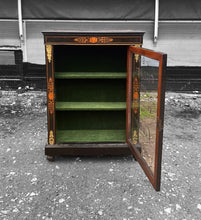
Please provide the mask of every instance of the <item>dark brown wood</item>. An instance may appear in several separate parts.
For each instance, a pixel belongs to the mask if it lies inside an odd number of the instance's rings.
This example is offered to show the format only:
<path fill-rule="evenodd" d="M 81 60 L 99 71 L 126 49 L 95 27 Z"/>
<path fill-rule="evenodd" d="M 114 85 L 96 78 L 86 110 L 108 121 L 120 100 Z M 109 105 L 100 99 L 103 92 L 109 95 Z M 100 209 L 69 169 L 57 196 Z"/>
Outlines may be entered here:
<path fill-rule="evenodd" d="M 137 54 L 148 57 L 152 59 L 158 60 L 158 61 L 162 62 L 163 56 L 163 55 L 167 55 L 166 54 L 159 52 L 154 51 L 143 48 L 131 46 L 129 46 L 129 51 L 135 54 Z"/>
<path fill-rule="evenodd" d="M 62 31 L 43 32 L 44 36 L 44 39 L 46 47 L 46 60 L 47 82 L 47 103 L 48 109 L 47 107 L 48 127 L 48 145 L 52 145 L 56 148 L 58 147 L 55 142 L 56 138 L 55 127 L 55 102 L 54 79 L 54 62 L 53 51 L 54 45 L 127 45 L 142 44 L 143 40 L 143 36 L 144 32 L 136 32 L 128 30 L 126 31 L 112 31 L 114 32 L 108 31 L 82 31 L 78 30 L 78 31 Z M 115 154 L 121 154 L 122 150 L 118 149 L 116 152 L 113 147 L 112 150 L 106 152 L 112 152 Z M 69 151 L 62 147 L 59 154 L 62 154 Z M 86 154 L 90 154 L 90 150 L 86 150 Z M 97 149 L 96 153 L 97 155 L 99 151 Z M 79 152 L 77 149 L 76 151 L 78 154 Z M 101 150 L 100 154 L 103 151 Z M 128 153 L 127 151 L 124 153 Z"/>
<path fill-rule="evenodd" d="M 142 44 L 143 40 L 143 36 L 144 32 L 137 32 L 126 30 L 128 31 L 84 31 L 86 32 L 80 31 L 66 31 L 60 32 L 56 31 L 48 32 L 44 32 L 43 31 L 45 44 L 58 45 L 83 45 L 81 44 L 88 45 L 125 45 Z"/>
<path fill-rule="evenodd" d="M 98 143 L 90 144 L 85 144 L 80 143 L 76 144 L 60 144 L 50 145 L 46 145 L 45 150 L 45 154 L 49 156 L 61 155 L 76 156 L 106 156 L 117 155 L 115 156 L 124 155 L 131 155 L 131 152 L 127 144 L 102 144 Z"/>
<path fill-rule="evenodd" d="M 52 145 L 55 143 L 55 100 L 54 81 L 54 72 L 53 53 L 53 46 L 51 45 L 46 45 L 46 63 L 47 81 L 47 111 L 48 129 L 48 142 L 51 146 Z"/>
<path fill-rule="evenodd" d="M 66 36 L 79 35 L 83 35 L 90 36 L 95 34 L 99 35 L 103 35 L 124 36 L 133 35 L 137 36 L 142 35 L 146 32 L 138 30 L 136 30 L 136 31 L 128 29 L 122 30 L 123 29 L 115 30 L 89 30 L 85 29 L 85 30 L 76 29 L 74 30 L 53 30 L 41 32 L 46 36 Z"/>
<path fill-rule="evenodd" d="M 52 160 L 57 155 L 80 156 L 92 156 L 115 155 L 133 155 L 141 165 L 145 173 L 156 190 L 160 189 L 161 156 L 162 152 L 162 142 L 164 110 L 164 81 L 166 62 L 166 55 L 141 48 L 143 40 L 143 32 L 123 31 L 117 31 L 113 32 L 109 31 L 101 31 L 97 32 L 93 31 L 70 31 L 60 32 L 55 31 L 51 32 L 43 32 L 46 48 L 46 58 L 47 80 L 48 126 L 48 143 L 45 148 L 45 153 L 48 159 Z M 62 144 L 57 144 L 55 141 L 55 102 L 54 79 L 54 68 L 53 51 L 54 45 L 128 45 L 129 47 L 127 54 L 127 95 L 126 124 L 126 138 L 127 144 L 121 144 L 117 143 L 113 144 L 105 143 L 100 143 L 86 144 L 82 143 L 70 144 L 66 143 Z M 140 55 L 146 56 L 150 58 L 160 61 L 159 72 L 158 100 L 157 121 L 157 138 L 155 162 L 155 167 L 154 176 L 153 174 L 138 150 L 131 139 L 131 119 L 132 81 L 132 56 L 135 55 L 136 61 Z M 138 65 L 137 60 L 134 65 Z M 136 47 L 130 46 L 131 45 L 136 45 Z"/>
<path fill-rule="evenodd" d="M 160 61 L 159 74 L 159 83 L 160 81 L 159 86 L 158 91 L 159 89 L 158 98 L 158 102 L 157 111 L 158 109 L 157 117 L 158 115 L 157 122 L 157 139 L 158 137 L 156 144 L 157 144 L 156 148 L 155 163 L 155 168 L 154 172 L 156 173 L 154 183 L 155 181 L 155 188 L 158 192 L 160 190 L 161 174 L 161 169 L 162 155 L 163 135 L 164 118 L 165 98 L 165 83 L 166 71 L 167 59 L 167 55 L 163 53 L 163 57 L 161 63 Z"/>
<path fill-rule="evenodd" d="M 128 49 L 128 65 L 127 96 L 127 107 L 130 109 L 132 100 L 132 63 L 132 54 L 136 54 L 145 56 L 159 61 L 159 67 L 158 90 L 157 113 L 156 141 L 155 154 L 155 161 L 154 172 L 153 174 L 150 168 L 142 157 L 139 151 L 136 146 L 131 139 L 131 127 L 129 128 L 131 124 L 131 111 L 132 110 L 127 110 L 127 127 L 128 131 L 127 136 L 127 142 L 130 149 L 134 156 L 140 164 L 142 168 L 152 184 L 156 191 L 160 190 L 161 167 L 162 149 L 163 130 L 164 116 L 164 111 L 165 89 L 165 75 L 167 55 L 165 54 L 156 52 L 141 48 L 134 47 L 130 46 Z"/>
<path fill-rule="evenodd" d="M 131 89 L 132 79 L 132 75 L 130 74 L 132 71 L 132 58 L 130 50 L 127 50 L 127 91 L 126 106 L 127 104 L 126 111 L 126 140 L 128 141 L 130 139 L 131 129 L 131 95 L 132 95 L 131 91 L 130 87 Z"/>

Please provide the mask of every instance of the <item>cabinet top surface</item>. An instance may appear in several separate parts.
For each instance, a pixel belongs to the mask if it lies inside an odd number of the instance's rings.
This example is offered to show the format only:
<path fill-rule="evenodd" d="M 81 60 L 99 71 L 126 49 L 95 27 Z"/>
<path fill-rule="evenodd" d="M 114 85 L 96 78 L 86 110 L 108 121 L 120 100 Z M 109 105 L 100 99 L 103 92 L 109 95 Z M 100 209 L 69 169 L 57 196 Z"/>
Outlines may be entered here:
<path fill-rule="evenodd" d="M 98 34 L 119 35 L 142 35 L 146 32 L 141 31 L 127 30 L 51 30 L 53 31 L 48 31 L 42 32 L 44 36 L 51 36 L 49 35 L 60 36 L 77 35 L 83 35 Z"/>

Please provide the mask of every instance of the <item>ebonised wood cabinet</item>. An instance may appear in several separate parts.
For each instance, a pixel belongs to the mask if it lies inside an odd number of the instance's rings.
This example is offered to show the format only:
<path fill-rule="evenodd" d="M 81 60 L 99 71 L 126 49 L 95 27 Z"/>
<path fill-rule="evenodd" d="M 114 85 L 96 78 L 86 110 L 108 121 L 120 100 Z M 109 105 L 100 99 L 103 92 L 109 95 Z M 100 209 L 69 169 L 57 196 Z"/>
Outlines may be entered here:
<path fill-rule="evenodd" d="M 165 85 L 166 55 L 142 48 L 143 38 L 143 32 L 124 31 L 108 32 L 103 32 L 59 31 L 57 32 L 44 32 L 44 37 L 46 53 L 47 87 L 47 107 L 48 123 L 48 142 L 45 148 L 45 153 L 50 161 L 56 155 L 80 155 L 84 156 L 107 155 L 118 155 L 133 154 L 144 170 L 152 184 L 156 190 L 160 190 L 160 178 L 163 126 Z"/>

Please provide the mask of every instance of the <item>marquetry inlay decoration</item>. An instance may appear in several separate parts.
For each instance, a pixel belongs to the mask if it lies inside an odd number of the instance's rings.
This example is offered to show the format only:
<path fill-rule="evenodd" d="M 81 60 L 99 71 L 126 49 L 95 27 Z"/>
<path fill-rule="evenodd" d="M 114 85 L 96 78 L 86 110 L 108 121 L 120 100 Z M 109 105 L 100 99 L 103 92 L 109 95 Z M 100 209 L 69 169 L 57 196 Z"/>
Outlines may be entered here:
<path fill-rule="evenodd" d="M 134 114 L 137 114 L 139 110 L 139 97 L 140 99 L 139 94 L 140 94 L 139 91 L 140 91 L 138 79 L 136 78 L 134 78 L 133 83 L 133 108 Z"/>
<path fill-rule="evenodd" d="M 54 135 L 52 130 L 50 130 L 49 135 L 49 144 L 52 145 L 54 144 Z"/>
<path fill-rule="evenodd" d="M 137 114 L 139 109 L 139 105 L 138 100 L 133 100 L 133 111 L 135 115 Z"/>
<path fill-rule="evenodd" d="M 50 114 L 53 114 L 54 110 L 54 83 L 51 77 L 50 76 L 48 83 L 48 110 Z"/>
<path fill-rule="evenodd" d="M 142 44 L 138 43 L 140 44 L 135 44 L 132 46 L 137 47 L 139 48 L 142 47 Z"/>
<path fill-rule="evenodd" d="M 132 102 L 133 114 L 134 119 L 133 117 L 134 122 L 132 134 L 132 140 L 134 144 L 137 144 L 139 140 L 139 123 L 140 107 L 140 81 L 138 74 L 135 75 L 138 75 L 134 77 L 133 80 L 133 86 L 132 84 L 133 90 L 133 98 Z"/>
<path fill-rule="evenodd" d="M 48 61 L 50 64 L 52 57 L 52 45 L 46 45 L 46 49 Z"/>
<path fill-rule="evenodd" d="M 136 63 L 138 62 L 139 58 L 140 55 L 138 54 L 134 54 Z M 142 47 L 142 44 L 134 44 L 133 46 L 138 48 Z"/>
<path fill-rule="evenodd" d="M 137 144 L 138 142 L 138 135 L 136 130 L 134 130 L 133 133 L 132 138 L 133 144 Z"/>
<path fill-rule="evenodd" d="M 107 37 L 78 37 L 74 39 L 74 41 L 79 43 L 82 44 L 102 44 L 109 43 L 113 41 L 113 38 Z"/>
<path fill-rule="evenodd" d="M 136 64 L 138 62 L 139 58 L 139 54 L 135 54 L 135 58 Z"/>
<path fill-rule="evenodd" d="M 133 92 L 135 93 L 139 93 L 140 92 L 140 88 L 138 79 L 136 76 L 133 81 Z"/>

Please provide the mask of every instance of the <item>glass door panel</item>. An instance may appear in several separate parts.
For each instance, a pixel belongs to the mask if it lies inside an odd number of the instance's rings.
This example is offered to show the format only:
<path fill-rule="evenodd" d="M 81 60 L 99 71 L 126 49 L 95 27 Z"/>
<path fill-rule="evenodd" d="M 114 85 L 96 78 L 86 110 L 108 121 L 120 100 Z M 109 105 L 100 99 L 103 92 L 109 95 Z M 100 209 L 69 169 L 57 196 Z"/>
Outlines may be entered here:
<path fill-rule="evenodd" d="M 163 117 L 164 115 L 164 93 L 165 91 L 164 78 L 166 63 L 166 55 L 145 49 L 133 47 L 129 47 L 128 52 L 128 70 L 127 93 L 127 142 L 133 154 L 142 167 L 156 191 L 160 189 L 161 158 L 162 150 Z"/>

